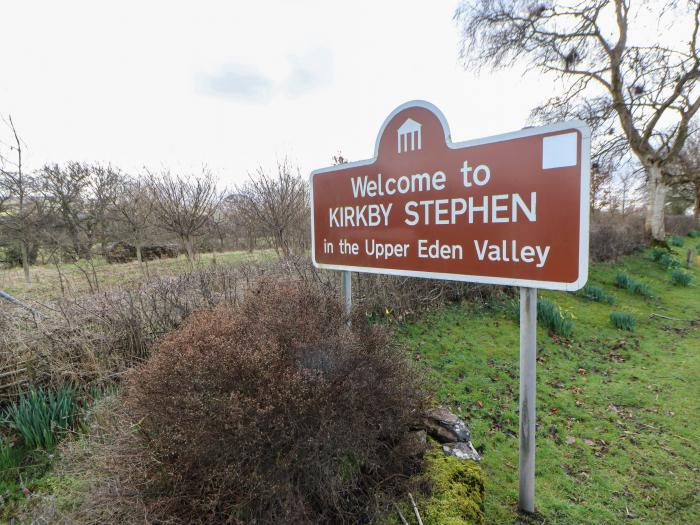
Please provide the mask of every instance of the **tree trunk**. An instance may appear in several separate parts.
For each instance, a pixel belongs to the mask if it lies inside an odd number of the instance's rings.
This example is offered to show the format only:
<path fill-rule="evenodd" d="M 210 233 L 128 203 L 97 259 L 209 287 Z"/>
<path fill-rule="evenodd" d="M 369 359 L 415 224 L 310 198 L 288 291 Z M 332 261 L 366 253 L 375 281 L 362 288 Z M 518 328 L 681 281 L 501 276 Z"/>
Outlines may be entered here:
<path fill-rule="evenodd" d="M 22 264 L 24 276 L 24 283 L 30 283 L 29 252 L 26 242 L 22 241 L 21 243 L 21 254 Z"/>
<path fill-rule="evenodd" d="M 194 251 L 193 240 L 189 237 L 184 238 L 185 251 L 186 249 L 186 254 L 190 268 L 190 270 L 194 270 Z"/>
<path fill-rule="evenodd" d="M 664 212 L 667 188 L 663 181 L 661 169 L 656 165 L 646 166 L 647 180 L 647 196 L 645 226 L 645 233 L 650 240 L 663 242 L 665 239 L 665 226 L 664 222 L 665 216 Z"/>
<path fill-rule="evenodd" d="M 139 268 L 143 271 L 143 264 L 142 251 L 141 244 L 139 241 L 136 245 L 136 254 L 137 260 L 139 264 Z"/>

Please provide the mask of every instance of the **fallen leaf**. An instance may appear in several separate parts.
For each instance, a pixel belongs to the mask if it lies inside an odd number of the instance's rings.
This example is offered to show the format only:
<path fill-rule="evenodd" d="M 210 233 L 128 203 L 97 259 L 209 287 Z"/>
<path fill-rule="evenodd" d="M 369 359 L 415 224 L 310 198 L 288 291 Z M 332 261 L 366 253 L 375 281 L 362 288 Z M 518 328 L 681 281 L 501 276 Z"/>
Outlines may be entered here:
<path fill-rule="evenodd" d="M 566 444 L 571 445 L 575 443 L 576 441 L 576 439 L 575 438 L 571 436 L 567 436 L 565 439 Z"/>

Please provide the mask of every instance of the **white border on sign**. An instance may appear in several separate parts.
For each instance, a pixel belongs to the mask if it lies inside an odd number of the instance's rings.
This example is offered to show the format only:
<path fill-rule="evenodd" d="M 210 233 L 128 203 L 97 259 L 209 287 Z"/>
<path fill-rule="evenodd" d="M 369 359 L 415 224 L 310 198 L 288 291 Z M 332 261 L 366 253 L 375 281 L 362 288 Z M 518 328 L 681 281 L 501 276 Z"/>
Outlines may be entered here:
<path fill-rule="evenodd" d="M 324 269 L 425 278 L 536 288 L 567 291 L 574 291 L 582 288 L 588 279 L 589 251 L 589 202 L 590 180 L 590 144 L 591 136 L 589 127 L 583 121 L 573 120 L 542 126 L 525 128 L 518 131 L 455 143 L 451 141 L 449 127 L 443 113 L 435 106 L 429 102 L 420 99 L 403 103 L 391 112 L 382 125 L 376 139 L 374 157 L 370 159 L 337 165 L 312 171 L 310 175 L 311 221 L 311 255 L 314 266 Z M 580 212 L 579 247 L 579 274 L 577 279 L 570 283 L 550 281 L 432 272 L 318 263 L 315 256 L 313 179 L 316 175 L 358 167 L 370 165 L 376 162 L 379 152 L 380 141 L 389 122 L 400 112 L 411 107 L 419 107 L 431 111 L 439 120 L 443 128 L 446 145 L 451 149 L 458 149 L 485 144 L 501 142 L 513 139 L 572 129 L 578 130 L 581 134 Z"/>

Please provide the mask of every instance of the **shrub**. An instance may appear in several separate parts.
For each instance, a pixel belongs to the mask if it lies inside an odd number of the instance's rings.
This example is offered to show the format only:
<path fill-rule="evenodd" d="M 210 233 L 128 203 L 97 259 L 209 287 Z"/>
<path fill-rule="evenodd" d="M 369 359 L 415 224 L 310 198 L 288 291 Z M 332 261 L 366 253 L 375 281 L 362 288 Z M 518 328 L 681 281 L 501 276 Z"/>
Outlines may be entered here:
<path fill-rule="evenodd" d="M 682 237 L 676 236 L 672 236 L 667 239 L 669 245 L 676 247 L 682 247 L 684 244 L 684 240 Z"/>
<path fill-rule="evenodd" d="M 537 308 L 537 313 L 538 321 L 542 323 L 550 332 L 566 338 L 571 337 L 573 333 L 573 329 L 574 325 L 570 318 L 564 316 L 559 307 L 554 303 L 545 299 L 538 299 Z"/>
<path fill-rule="evenodd" d="M 42 448 L 48 450 L 52 450 L 62 435 L 75 424 L 78 412 L 78 405 L 76 401 L 76 391 L 71 387 L 65 386 L 56 390 L 32 389 L 26 394 L 21 395 L 19 401 L 9 406 L 7 410 L 7 418 L 10 425 L 22 436 L 25 446 L 31 449 Z"/>
<path fill-rule="evenodd" d="M 659 265 L 666 270 L 676 268 L 680 266 L 680 262 L 667 253 L 661 256 L 658 260 Z"/>
<path fill-rule="evenodd" d="M 163 339 L 149 361 L 129 375 L 124 396 L 124 411 L 138 428 L 129 447 L 137 457 L 144 476 L 132 476 L 133 460 L 120 464 L 122 478 L 146 509 L 148 521 L 186 523 L 192 522 L 329 524 L 367 522 L 375 512 L 372 498 L 379 486 L 388 491 L 400 484 L 406 459 L 397 445 L 420 413 L 425 402 L 421 378 L 384 331 L 365 322 L 362 316 L 355 316 L 350 330 L 337 298 L 306 285 L 277 281 L 261 281 L 247 296 L 238 310 L 222 307 L 194 314 L 183 326 Z"/>
<path fill-rule="evenodd" d="M 690 230 L 687 235 L 692 238 L 696 238 L 700 237 L 700 230 Z"/>
<path fill-rule="evenodd" d="M 621 256 L 630 254 L 648 245 L 644 233 L 644 219 L 639 215 L 622 216 L 605 212 L 597 212 L 591 216 L 589 247 L 590 258 L 594 261 L 605 261 L 614 260 Z"/>
<path fill-rule="evenodd" d="M 665 249 L 660 247 L 654 247 L 651 251 L 651 256 L 654 261 L 658 262 L 664 255 L 668 255 L 668 250 Z"/>
<path fill-rule="evenodd" d="M 682 270 L 678 269 L 671 272 L 671 281 L 674 285 L 679 286 L 685 286 L 683 287 L 689 286 L 692 280 L 692 275 Z"/>
<path fill-rule="evenodd" d="M 602 288 L 597 286 L 586 284 L 577 294 L 587 299 L 608 304 L 614 304 L 614 296 L 606 291 Z"/>
<path fill-rule="evenodd" d="M 665 220 L 665 230 L 669 235 L 686 236 L 692 230 L 697 229 L 697 222 L 692 215 L 666 215 Z"/>
<path fill-rule="evenodd" d="M 636 321 L 633 315 L 623 312 L 612 312 L 610 315 L 610 319 L 614 327 L 621 330 L 635 331 L 634 330 L 636 326 Z"/>

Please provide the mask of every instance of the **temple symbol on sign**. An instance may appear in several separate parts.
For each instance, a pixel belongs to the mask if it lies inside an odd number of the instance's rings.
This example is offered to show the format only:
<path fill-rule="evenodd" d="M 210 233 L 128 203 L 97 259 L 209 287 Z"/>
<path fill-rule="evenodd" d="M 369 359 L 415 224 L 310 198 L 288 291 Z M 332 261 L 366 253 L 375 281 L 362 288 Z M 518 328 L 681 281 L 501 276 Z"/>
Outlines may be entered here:
<path fill-rule="evenodd" d="M 410 150 L 412 151 L 417 149 L 420 150 L 422 146 L 421 141 L 421 129 L 422 125 L 410 118 L 407 118 L 405 122 L 397 129 L 398 149 L 398 153 L 400 153 L 409 151 L 409 136 L 410 138 Z"/>

